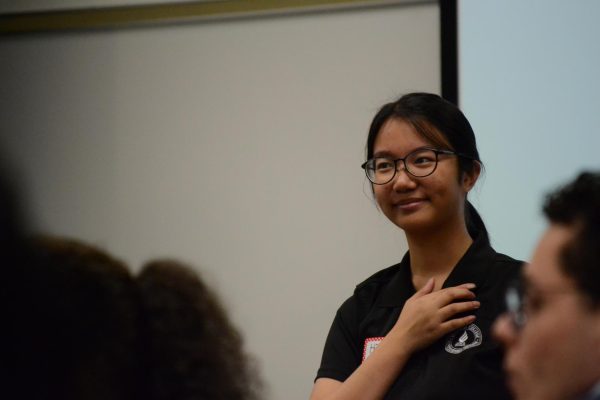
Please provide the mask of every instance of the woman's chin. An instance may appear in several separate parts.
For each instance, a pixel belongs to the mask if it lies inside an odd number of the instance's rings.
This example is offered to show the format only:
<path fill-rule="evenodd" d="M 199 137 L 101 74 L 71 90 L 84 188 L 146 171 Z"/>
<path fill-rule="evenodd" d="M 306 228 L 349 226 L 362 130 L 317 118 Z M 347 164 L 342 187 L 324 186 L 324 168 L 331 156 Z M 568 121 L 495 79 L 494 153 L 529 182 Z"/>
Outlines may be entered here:
<path fill-rule="evenodd" d="M 393 220 L 394 224 L 403 230 L 407 234 L 420 232 L 428 230 L 431 225 L 429 218 L 418 213 L 408 215 L 404 215 Z"/>

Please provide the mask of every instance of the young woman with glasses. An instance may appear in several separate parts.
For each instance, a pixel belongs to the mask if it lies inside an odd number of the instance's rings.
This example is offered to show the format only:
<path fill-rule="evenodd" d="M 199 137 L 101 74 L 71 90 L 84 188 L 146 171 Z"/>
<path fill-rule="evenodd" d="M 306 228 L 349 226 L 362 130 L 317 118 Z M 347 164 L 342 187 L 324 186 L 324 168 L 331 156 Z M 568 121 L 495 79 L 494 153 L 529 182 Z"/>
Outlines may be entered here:
<path fill-rule="evenodd" d="M 518 275 L 521 263 L 492 249 L 483 221 L 466 196 L 479 178 L 481 166 L 473 130 L 465 117 L 457 107 L 434 94 L 412 93 L 382 107 L 372 121 L 366 145 L 367 160 L 362 166 L 371 184 L 376 203 L 388 219 L 405 232 L 409 250 L 400 263 L 378 272 L 357 286 L 353 295 L 339 308 L 330 330 L 311 397 L 312 400 L 333 399 L 510 399 L 501 370 L 501 351 L 489 334 L 494 319 L 503 311 L 506 285 Z"/>

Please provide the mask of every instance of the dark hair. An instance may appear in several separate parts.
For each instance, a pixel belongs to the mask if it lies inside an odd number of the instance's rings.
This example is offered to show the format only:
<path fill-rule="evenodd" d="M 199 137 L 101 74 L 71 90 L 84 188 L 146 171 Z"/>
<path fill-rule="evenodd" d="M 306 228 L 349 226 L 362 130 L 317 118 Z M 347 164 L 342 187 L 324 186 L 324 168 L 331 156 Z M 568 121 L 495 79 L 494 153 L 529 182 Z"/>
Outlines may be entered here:
<path fill-rule="evenodd" d="M 143 267 L 138 279 L 146 322 L 152 334 L 148 337 L 149 388 L 153 399 L 232 399 L 237 400 L 258 398 L 259 383 L 247 357 L 243 352 L 243 341 L 239 332 L 233 327 L 217 297 L 198 277 L 190 268 L 174 260 L 159 260 L 150 262 Z"/>
<path fill-rule="evenodd" d="M 575 230 L 575 234 L 571 241 L 564 246 L 560 254 L 560 264 L 564 273 L 574 280 L 576 284 L 595 307 L 600 307 L 600 172 L 583 172 L 573 181 L 563 187 L 548 195 L 543 209 L 546 216 L 552 223 L 573 226 Z"/>
<path fill-rule="evenodd" d="M 7 326 L 11 343 L 12 377 L 8 383 L 21 398 L 44 399 L 98 399 L 105 398 L 118 399 L 137 398 L 135 377 L 137 353 L 135 283 L 123 263 L 96 249 L 75 241 L 44 237 L 29 242 L 29 251 L 20 265 L 10 266 L 13 281 L 3 289 L 10 292 L 8 309 L 11 313 Z"/>
<path fill-rule="evenodd" d="M 2 157 L 2 153 L 0 153 L 0 252 L 4 254 L 8 253 L 15 254 L 15 247 L 21 243 L 23 237 L 26 232 L 27 224 L 23 207 L 23 201 L 20 195 L 19 176 L 4 163 Z"/>
<path fill-rule="evenodd" d="M 0 361 L 8 364 L 12 389 L 3 386 L 0 393 L 14 390 L 19 398 L 72 400 L 79 399 L 153 400 L 214 399 L 255 400 L 260 384 L 250 368 L 240 335 L 230 322 L 218 299 L 191 269 L 175 261 L 152 262 L 146 265 L 138 276 L 132 275 L 123 263 L 95 247 L 73 240 L 45 237 L 36 239 L 32 245 L 32 263 L 19 266 L 21 272 L 13 282 L 8 300 L 13 311 L 4 329 L 10 329 L 9 342 L 14 349 L 9 358 Z"/>
<path fill-rule="evenodd" d="M 459 181 L 464 173 L 471 173 L 475 167 L 475 163 L 481 164 L 474 133 L 470 124 L 462 112 L 453 104 L 437 95 L 429 93 L 411 93 L 403 96 L 395 101 L 382 106 L 371 122 L 366 147 L 366 158 L 369 159 L 373 157 L 375 141 L 384 123 L 391 119 L 398 119 L 406 122 L 412 126 L 418 134 L 436 146 L 457 152 L 464 156 L 459 156 Z M 484 241 L 489 243 L 489 237 L 484 223 L 479 214 L 470 202 L 466 200 L 465 209 L 465 218 L 468 231 L 472 237 L 480 236 Z"/>

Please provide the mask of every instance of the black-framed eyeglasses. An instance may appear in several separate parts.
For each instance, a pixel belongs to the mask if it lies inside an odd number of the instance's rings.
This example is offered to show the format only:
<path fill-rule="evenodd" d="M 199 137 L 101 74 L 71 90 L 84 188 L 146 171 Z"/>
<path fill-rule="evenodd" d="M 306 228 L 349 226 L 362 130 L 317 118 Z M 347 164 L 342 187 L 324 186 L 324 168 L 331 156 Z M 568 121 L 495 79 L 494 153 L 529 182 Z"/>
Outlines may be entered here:
<path fill-rule="evenodd" d="M 402 158 L 393 159 L 386 157 L 375 157 L 368 160 L 360 166 L 365 170 L 367 178 L 374 184 L 379 185 L 386 184 L 393 180 L 398 170 L 398 162 L 402 161 L 405 171 L 414 177 L 421 178 L 431 175 L 436 170 L 438 163 L 438 158 L 440 154 L 447 155 L 454 155 L 469 158 L 470 157 L 448 150 L 428 148 L 420 148 L 413 151 Z"/>
<path fill-rule="evenodd" d="M 508 286 L 505 295 L 506 313 L 515 330 L 518 332 L 522 330 L 530 319 L 534 318 L 536 314 L 540 313 L 542 309 L 549 306 L 549 299 L 555 296 L 570 294 L 580 295 L 574 288 L 564 287 L 558 287 L 541 289 L 530 283 L 522 277 L 514 281 Z M 585 299 L 585 296 L 581 298 Z"/>
<path fill-rule="evenodd" d="M 507 288 L 505 295 L 506 312 L 514 328 L 519 331 L 524 327 L 527 321 L 527 316 L 525 310 L 525 292 L 523 283 L 520 279 L 511 283 Z"/>

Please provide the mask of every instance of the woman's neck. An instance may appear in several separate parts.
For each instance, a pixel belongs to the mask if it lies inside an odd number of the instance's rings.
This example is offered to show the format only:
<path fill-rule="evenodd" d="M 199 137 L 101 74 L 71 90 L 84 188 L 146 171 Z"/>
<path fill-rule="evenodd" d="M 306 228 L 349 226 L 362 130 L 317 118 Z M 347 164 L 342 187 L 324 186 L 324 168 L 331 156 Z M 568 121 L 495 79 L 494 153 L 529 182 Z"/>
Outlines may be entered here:
<path fill-rule="evenodd" d="M 418 291 L 432 276 L 435 280 L 435 290 L 441 288 L 444 282 L 451 272 L 454 267 L 469 248 L 473 241 L 463 223 L 451 229 L 437 229 L 432 232 L 430 231 L 425 234 L 413 233 L 406 233 L 410 255 L 411 268 L 414 286 Z"/>

